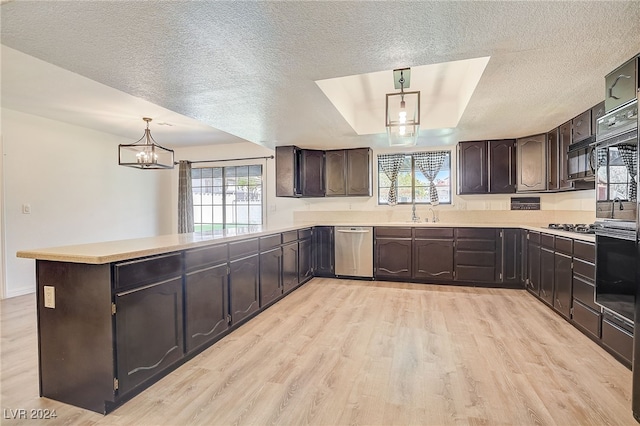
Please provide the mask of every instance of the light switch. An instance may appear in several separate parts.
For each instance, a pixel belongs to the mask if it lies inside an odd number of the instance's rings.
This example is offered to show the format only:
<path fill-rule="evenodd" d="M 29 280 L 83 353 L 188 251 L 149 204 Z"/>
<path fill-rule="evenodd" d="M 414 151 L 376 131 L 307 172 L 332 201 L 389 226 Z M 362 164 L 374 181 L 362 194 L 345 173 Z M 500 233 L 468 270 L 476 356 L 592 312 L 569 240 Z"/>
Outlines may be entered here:
<path fill-rule="evenodd" d="M 44 307 L 47 308 L 55 309 L 55 287 L 53 286 L 44 286 Z"/>

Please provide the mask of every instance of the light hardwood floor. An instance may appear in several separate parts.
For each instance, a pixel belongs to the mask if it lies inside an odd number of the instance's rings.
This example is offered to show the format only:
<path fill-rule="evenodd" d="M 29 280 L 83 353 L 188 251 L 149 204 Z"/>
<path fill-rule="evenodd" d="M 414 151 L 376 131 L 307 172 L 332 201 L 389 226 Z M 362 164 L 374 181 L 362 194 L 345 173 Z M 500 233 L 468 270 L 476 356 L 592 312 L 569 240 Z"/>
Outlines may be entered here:
<path fill-rule="evenodd" d="M 313 424 L 318 425 L 359 424 L 382 425 L 400 424 L 433 425 L 636 425 L 631 413 L 631 372 L 573 327 L 525 291 L 316 278 L 110 414 L 103 416 L 38 396 L 35 306 L 33 295 L 2 301 L 1 404 L 3 410 L 44 408 L 56 411 L 57 419 L 21 421 L 2 419 L 2 424 L 173 425 Z"/>

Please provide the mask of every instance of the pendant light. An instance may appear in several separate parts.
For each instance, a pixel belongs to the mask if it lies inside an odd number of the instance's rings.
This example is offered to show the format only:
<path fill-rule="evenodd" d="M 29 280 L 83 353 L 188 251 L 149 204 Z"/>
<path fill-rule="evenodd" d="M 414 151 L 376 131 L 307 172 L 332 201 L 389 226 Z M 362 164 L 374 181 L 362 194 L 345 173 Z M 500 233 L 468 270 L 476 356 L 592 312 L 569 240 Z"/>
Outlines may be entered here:
<path fill-rule="evenodd" d="M 420 91 L 406 92 L 403 90 L 410 87 L 410 68 L 402 68 L 393 71 L 394 77 L 394 87 L 401 90 L 399 92 L 386 94 L 386 127 L 390 146 L 412 146 L 416 145 L 420 123 Z"/>
<path fill-rule="evenodd" d="M 174 151 L 163 147 L 156 143 L 150 133 L 149 124 L 153 119 L 144 116 L 143 120 L 147 123 L 144 135 L 139 140 L 132 144 L 119 144 L 119 165 L 143 169 L 174 169 Z"/>

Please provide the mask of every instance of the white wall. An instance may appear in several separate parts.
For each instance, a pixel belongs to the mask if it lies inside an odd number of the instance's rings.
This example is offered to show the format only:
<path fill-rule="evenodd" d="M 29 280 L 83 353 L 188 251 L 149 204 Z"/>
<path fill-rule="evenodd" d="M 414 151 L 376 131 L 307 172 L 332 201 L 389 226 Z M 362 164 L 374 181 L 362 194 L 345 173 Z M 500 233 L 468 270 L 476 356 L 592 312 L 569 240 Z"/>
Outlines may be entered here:
<path fill-rule="evenodd" d="M 35 260 L 17 258 L 15 254 L 18 250 L 151 236 L 171 233 L 172 173 L 164 170 L 138 170 L 117 165 L 117 144 L 133 142 L 116 136 L 3 108 L 2 115 L 4 208 L 4 224 L 5 298 L 35 291 Z M 23 204 L 30 204 L 31 214 L 22 214 Z"/>

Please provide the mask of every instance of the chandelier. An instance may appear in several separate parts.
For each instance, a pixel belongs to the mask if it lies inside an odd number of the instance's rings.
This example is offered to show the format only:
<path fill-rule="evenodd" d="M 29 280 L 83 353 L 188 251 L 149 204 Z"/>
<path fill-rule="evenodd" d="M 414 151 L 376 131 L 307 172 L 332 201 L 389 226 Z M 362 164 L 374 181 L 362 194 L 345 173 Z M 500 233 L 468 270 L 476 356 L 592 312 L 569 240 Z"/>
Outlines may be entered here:
<path fill-rule="evenodd" d="M 157 144 L 150 133 L 149 124 L 153 119 L 145 117 L 143 119 L 147 124 L 144 135 L 139 140 L 132 144 L 119 144 L 119 165 L 143 169 L 174 169 L 174 151 L 163 147 Z"/>
<path fill-rule="evenodd" d="M 395 89 L 400 89 L 400 92 L 386 94 L 386 127 L 390 146 L 412 146 L 416 145 L 420 123 L 420 91 L 406 92 L 403 90 L 410 87 L 410 68 L 402 68 L 393 71 Z"/>

